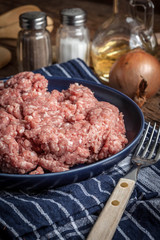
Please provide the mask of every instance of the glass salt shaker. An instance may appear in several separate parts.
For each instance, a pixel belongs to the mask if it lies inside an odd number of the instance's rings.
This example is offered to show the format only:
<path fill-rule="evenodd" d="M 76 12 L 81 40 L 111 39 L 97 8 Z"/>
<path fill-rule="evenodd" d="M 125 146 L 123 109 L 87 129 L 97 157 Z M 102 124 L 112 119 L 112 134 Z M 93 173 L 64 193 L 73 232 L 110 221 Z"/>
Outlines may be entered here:
<path fill-rule="evenodd" d="M 89 66 L 90 54 L 90 40 L 89 31 L 85 24 L 86 22 L 86 12 L 79 8 L 71 8 L 69 9 L 63 9 L 60 14 L 61 18 L 61 24 L 58 30 L 57 29 L 56 40 L 56 54 L 57 62 L 60 63 L 76 58 L 79 58 L 86 62 Z"/>
<path fill-rule="evenodd" d="M 35 11 L 31 12 L 27 12 L 20 15 L 19 20 L 20 27 L 22 28 L 18 35 L 17 48 L 18 70 L 21 71 L 31 71 L 39 68 L 48 66 L 52 64 L 52 50 L 51 43 L 50 34 L 46 28 L 47 24 L 47 22 L 46 13 L 37 11 L 38 12 Z"/>

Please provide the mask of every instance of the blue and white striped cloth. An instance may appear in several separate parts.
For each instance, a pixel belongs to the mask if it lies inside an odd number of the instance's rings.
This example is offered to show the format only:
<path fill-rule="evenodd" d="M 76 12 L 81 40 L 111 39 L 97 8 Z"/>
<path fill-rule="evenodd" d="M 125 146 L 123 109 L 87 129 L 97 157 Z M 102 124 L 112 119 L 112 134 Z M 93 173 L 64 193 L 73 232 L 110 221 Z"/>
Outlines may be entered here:
<path fill-rule="evenodd" d="M 130 169 L 130 155 L 122 161 L 122 162 L 100 175 L 84 181 L 55 189 L 42 191 L 38 193 L 12 192 L 1 190 L 0 193 L 0 239 L 7 240 L 17 239 L 24 240 L 45 240 L 49 239 L 54 240 L 81 240 L 86 238 L 98 216 L 120 178 Z M 128 204 L 113 238 L 113 240 L 149 240 L 160 240 L 160 160 L 155 165 L 142 169 L 139 174 L 137 183 Z M 36 71 L 46 76 L 53 76 L 58 77 L 60 76 L 82 78 L 89 81 L 99 82 L 90 69 L 79 58 L 66 63 L 53 65 Z"/>

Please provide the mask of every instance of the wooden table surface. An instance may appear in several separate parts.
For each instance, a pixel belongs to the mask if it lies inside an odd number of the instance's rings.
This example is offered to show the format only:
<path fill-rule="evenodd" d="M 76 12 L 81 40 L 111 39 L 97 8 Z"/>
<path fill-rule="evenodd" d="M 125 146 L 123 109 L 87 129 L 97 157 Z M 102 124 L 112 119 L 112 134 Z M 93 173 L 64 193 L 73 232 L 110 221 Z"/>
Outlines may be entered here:
<path fill-rule="evenodd" d="M 43 11 L 47 13 L 54 21 L 54 29 L 51 34 L 51 39 L 53 46 L 55 43 L 55 34 L 58 27 L 60 23 L 59 15 L 59 11 L 64 8 L 79 7 L 83 9 L 87 12 L 87 24 L 90 31 L 91 39 L 92 39 L 95 33 L 101 24 L 111 16 L 112 12 L 112 0 L 105 1 L 101 0 L 92 0 L 94 1 L 88 0 L 58 0 L 44 0 L 46 1 L 38 0 L 32 0 L 32 2 L 28 2 L 28 0 L 12 0 L 14 1 L 6 0 L 0 0 L 0 15 L 16 7 L 28 4 L 33 4 L 39 7 Z M 7 47 L 12 53 L 12 59 L 10 63 L 6 66 L 0 69 L 0 78 L 12 75 L 18 73 L 16 54 L 16 40 L 10 39 L 0 39 L 0 45 Z M 146 104 L 142 108 L 146 121 L 151 121 L 152 123 L 156 121 L 160 127 L 160 90 L 155 96 L 148 100 Z M 158 10 L 156 6 L 154 22 L 154 33 L 160 33 L 160 9 Z"/>

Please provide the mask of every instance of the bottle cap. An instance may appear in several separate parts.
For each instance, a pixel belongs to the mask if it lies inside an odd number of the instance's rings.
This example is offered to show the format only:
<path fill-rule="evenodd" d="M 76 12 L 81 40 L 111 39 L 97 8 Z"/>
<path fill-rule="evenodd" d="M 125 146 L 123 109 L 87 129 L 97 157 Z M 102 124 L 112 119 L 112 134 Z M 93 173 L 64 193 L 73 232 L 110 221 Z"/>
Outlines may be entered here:
<path fill-rule="evenodd" d="M 24 13 L 19 16 L 20 27 L 26 29 L 41 29 L 45 28 L 47 24 L 46 13 L 38 11 L 31 11 L 33 12 L 28 12 Z"/>
<path fill-rule="evenodd" d="M 69 8 L 71 9 L 65 8 L 67 9 L 63 9 L 60 14 L 61 14 L 61 22 L 64 24 L 78 26 L 82 25 L 85 21 L 86 23 L 86 15 L 85 11 L 80 8 Z"/>

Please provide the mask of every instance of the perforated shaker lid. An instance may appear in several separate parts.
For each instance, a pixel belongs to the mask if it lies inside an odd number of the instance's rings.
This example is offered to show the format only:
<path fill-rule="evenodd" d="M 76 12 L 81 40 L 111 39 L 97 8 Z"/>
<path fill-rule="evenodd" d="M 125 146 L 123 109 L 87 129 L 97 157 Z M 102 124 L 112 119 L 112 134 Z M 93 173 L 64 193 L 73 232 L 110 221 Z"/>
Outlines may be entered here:
<path fill-rule="evenodd" d="M 63 9 L 60 14 L 61 14 L 61 22 L 64 24 L 70 25 L 74 25 L 78 26 L 84 24 L 82 23 L 86 22 L 86 12 L 80 8 L 65 8 L 67 9 Z"/>
<path fill-rule="evenodd" d="M 46 17 L 46 13 L 38 11 L 30 11 L 32 12 L 27 12 L 20 15 L 19 19 L 20 27 L 26 29 L 42 29 L 46 27 L 47 23 Z"/>

